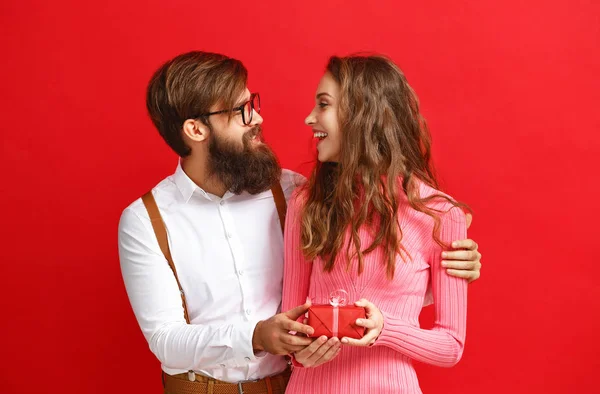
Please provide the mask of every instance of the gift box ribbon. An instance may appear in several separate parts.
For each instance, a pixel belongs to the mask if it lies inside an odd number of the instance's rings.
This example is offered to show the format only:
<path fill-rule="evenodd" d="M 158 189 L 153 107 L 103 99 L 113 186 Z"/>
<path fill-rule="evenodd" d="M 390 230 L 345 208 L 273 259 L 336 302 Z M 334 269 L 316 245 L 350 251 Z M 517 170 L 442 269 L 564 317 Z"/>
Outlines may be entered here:
<path fill-rule="evenodd" d="M 337 337 L 338 335 L 339 323 L 339 304 L 340 306 L 339 298 L 335 297 L 330 301 L 330 303 L 333 307 L 333 316 L 332 329 L 333 337 Z"/>

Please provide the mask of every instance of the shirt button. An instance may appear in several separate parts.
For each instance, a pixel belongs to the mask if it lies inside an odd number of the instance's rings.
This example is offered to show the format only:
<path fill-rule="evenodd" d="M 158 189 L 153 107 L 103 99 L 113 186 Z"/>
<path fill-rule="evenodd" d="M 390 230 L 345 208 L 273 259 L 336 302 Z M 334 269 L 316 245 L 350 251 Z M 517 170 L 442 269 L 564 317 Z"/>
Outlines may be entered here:
<path fill-rule="evenodd" d="M 250 361 L 252 360 L 248 357 L 245 357 L 245 360 L 249 362 Z"/>
<path fill-rule="evenodd" d="M 246 313 L 247 315 L 251 315 L 251 310 L 250 309 L 246 309 Z"/>
<path fill-rule="evenodd" d="M 243 276 L 244 272 L 243 270 L 239 270 L 238 273 L 240 276 Z"/>
<path fill-rule="evenodd" d="M 225 368 L 226 365 L 224 364 L 220 364 L 221 367 Z"/>
<path fill-rule="evenodd" d="M 228 237 L 226 238 L 232 238 L 233 237 L 232 233 L 228 232 L 227 232 L 226 236 Z"/>
<path fill-rule="evenodd" d="M 221 200 L 220 203 L 221 206 L 225 205 L 225 201 L 223 200 Z"/>

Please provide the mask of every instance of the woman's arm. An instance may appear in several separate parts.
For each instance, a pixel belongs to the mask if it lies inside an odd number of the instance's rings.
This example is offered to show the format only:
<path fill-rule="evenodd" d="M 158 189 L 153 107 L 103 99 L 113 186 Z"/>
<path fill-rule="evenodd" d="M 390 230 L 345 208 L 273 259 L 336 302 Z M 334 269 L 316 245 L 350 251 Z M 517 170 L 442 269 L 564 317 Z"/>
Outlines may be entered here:
<path fill-rule="evenodd" d="M 463 352 L 466 330 L 467 296 L 467 280 L 450 276 L 441 265 L 441 252 L 437 249 L 432 255 L 430 264 L 435 312 L 435 320 L 434 327 L 430 330 L 421 329 L 413 326 L 400 319 L 383 313 L 384 321 L 383 328 L 373 346 L 386 346 L 421 362 L 444 367 L 451 367 L 459 361 Z M 453 240 L 466 238 L 466 225 L 465 216 L 459 208 L 453 208 L 442 217 L 440 238 L 444 243 L 451 244 Z"/>

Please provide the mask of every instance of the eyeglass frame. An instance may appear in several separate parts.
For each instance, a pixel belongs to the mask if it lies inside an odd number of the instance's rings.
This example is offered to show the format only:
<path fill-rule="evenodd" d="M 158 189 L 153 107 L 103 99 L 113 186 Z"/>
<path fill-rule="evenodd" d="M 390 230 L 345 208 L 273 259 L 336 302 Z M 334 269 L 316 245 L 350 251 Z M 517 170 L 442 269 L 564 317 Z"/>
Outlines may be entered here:
<path fill-rule="evenodd" d="M 254 93 L 251 93 L 250 99 L 246 101 L 241 105 L 230 110 L 223 110 L 211 112 L 198 115 L 191 118 L 196 119 L 204 117 L 207 118 L 212 115 L 215 115 L 224 113 L 240 111 L 242 115 L 242 120 L 244 125 L 250 125 L 252 121 L 254 111 L 260 114 L 260 96 L 258 92 Z M 250 118 L 246 124 L 244 112 L 244 108 L 249 102 L 251 107 Z M 254 103 L 254 98 L 258 99 L 258 108 L 255 108 Z"/>

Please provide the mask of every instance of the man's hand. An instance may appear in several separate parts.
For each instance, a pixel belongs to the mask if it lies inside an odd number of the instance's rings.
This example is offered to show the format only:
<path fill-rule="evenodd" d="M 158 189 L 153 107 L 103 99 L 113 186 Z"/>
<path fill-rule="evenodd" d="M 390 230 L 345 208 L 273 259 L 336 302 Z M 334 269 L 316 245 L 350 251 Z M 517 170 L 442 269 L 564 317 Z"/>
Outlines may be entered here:
<path fill-rule="evenodd" d="M 330 361 L 338 355 L 341 349 L 339 338 L 333 337 L 328 340 L 326 336 L 321 336 L 304 349 L 297 351 L 294 355 L 295 360 L 300 363 L 305 367 L 315 367 Z"/>
<path fill-rule="evenodd" d="M 481 263 L 481 253 L 478 252 L 478 245 L 472 239 L 467 239 L 453 242 L 452 247 L 456 250 L 442 252 L 442 266 L 447 269 L 447 273 L 452 276 L 467 279 L 470 283 L 480 277 Z"/>
<path fill-rule="evenodd" d="M 267 320 L 258 322 L 255 328 L 252 340 L 253 349 L 257 351 L 266 351 L 272 354 L 279 355 L 285 355 L 299 351 L 303 349 L 312 343 L 315 339 L 297 335 L 290 334 L 290 331 L 311 335 L 314 331 L 312 327 L 295 321 L 306 312 L 311 304 L 308 302 L 286 312 L 278 314 Z"/>
<path fill-rule="evenodd" d="M 452 276 L 467 279 L 469 283 L 476 280 L 480 277 L 481 263 L 481 253 L 479 253 L 477 243 L 470 239 L 452 242 L 452 247 L 455 251 L 446 251 L 442 252 L 442 266 L 447 269 L 447 273 Z M 466 220 L 467 228 L 469 228 L 472 222 L 472 215 L 469 213 L 466 214 Z"/>

